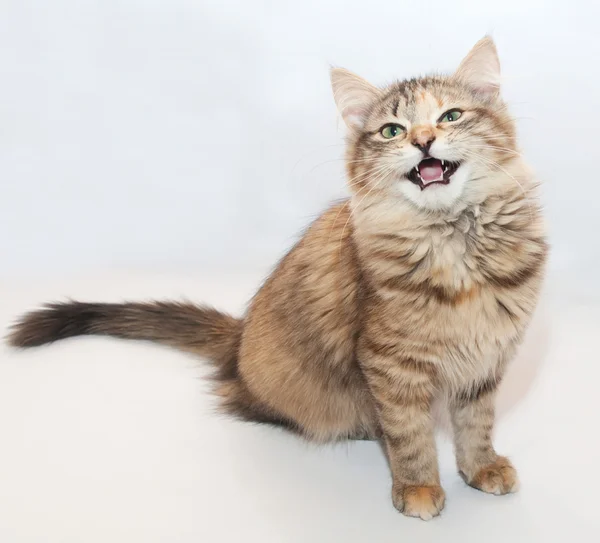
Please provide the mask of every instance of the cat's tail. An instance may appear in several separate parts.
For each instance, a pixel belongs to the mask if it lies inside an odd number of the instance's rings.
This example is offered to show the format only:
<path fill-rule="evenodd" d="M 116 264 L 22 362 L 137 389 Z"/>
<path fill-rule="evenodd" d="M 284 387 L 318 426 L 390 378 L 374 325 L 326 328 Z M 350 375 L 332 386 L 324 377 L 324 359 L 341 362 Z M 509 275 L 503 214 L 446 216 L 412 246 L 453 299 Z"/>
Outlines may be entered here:
<path fill-rule="evenodd" d="M 39 346 L 63 339 L 81 335 L 105 335 L 128 339 L 153 341 L 210 359 L 215 369 L 214 376 L 217 394 L 221 397 L 224 410 L 228 413 L 246 420 L 283 425 L 291 429 L 293 425 L 265 406 L 260 404 L 246 386 L 238 370 L 238 353 L 243 327 L 243 321 L 205 306 L 199 306 L 189 303 L 165 301 L 126 303 L 89 303 L 71 301 L 62 303 L 52 303 L 25 315 L 12 327 L 7 339 L 10 345 L 23 348 Z"/>
<path fill-rule="evenodd" d="M 60 303 L 52 303 L 25 315 L 13 326 L 7 339 L 9 344 L 16 347 L 33 347 L 80 335 L 107 335 L 126 339 L 147 340 L 167 345 L 208 358 L 219 364 L 229 358 L 235 357 L 243 325 L 242 321 L 211 308 L 187 303 L 165 301 L 126 303 L 89 303 L 71 301 Z"/>

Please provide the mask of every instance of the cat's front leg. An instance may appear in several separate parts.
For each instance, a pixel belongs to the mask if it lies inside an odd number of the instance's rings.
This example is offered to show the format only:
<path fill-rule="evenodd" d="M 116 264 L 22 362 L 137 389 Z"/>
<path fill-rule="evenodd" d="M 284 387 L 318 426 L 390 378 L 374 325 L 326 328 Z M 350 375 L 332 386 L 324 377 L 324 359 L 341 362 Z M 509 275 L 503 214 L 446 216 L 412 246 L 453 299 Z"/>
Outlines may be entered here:
<path fill-rule="evenodd" d="M 494 402 L 498 383 L 496 379 L 491 379 L 477 385 L 467 388 L 454 396 L 451 400 L 450 406 L 454 435 L 458 469 L 462 477 L 470 486 L 489 493 L 500 495 L 517 491 L 519 485 L 516 471 L 508 459 L 496 453 L 492 443 L 492 434 L 494 422 Z"/>
<path fill-rule="evenodd" d="M 435 387 L 435 369 L 431 364 L 393 355 L 393 349 L 374 341 L 363 341 L 363 369 L 376 403 L 393 480 L 392 496 L 395 507 L 405 515 L 428 520 L 438 515 L 444 506 L 445 494 L 440 484 L 431 408 L 431 403 Z"/>

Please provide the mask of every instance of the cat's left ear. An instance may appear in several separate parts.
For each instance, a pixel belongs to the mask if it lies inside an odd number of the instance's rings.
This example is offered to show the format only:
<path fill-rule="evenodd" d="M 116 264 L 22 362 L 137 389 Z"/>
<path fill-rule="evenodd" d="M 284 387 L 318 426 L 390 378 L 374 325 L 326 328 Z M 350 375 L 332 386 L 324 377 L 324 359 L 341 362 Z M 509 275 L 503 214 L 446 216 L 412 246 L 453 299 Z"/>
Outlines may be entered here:
<path fill-rule="evenodd" d="M 491 37 L 487 36 L 477 42 L 469 53 L 463 60 L 453 76 L 465 83 L 479 93 L 487 97 L 492 98 L 496 97 L 499 93 L 500 87 L 500 64 L 495 44 Z"/>

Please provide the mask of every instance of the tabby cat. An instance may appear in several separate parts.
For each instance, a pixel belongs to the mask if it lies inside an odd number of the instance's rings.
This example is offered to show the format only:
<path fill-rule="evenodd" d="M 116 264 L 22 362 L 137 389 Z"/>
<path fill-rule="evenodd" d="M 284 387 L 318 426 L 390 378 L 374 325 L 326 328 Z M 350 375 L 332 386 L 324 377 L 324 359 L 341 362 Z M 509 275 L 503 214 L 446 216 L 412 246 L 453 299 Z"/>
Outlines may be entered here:
<path fill-rule="evenodd" d="M 70 302 L 50 304 L 27 315 L 14 326 L 8 342 L 24 348 L 82 334 L 99 334 L 161 342 L 210 359 L 215 367 L 216 391 L 226 412 L 246 420 L 283 426 L 310 440 L 322 443 L 346 439 L 381 439 L 385 446 L 393 479 L 392 497 L 395 508 L 409 516 L 430 519 L 441 512 L 446 497 L 440 485 L 431 409 L 433 399 L 444 399 L 452 419 L 458 470 L 468 485 L 493 494 L 513 493 L 518 487 L 517 473 L 508 459 L 497 454 L 492 443 L 495 392 L 508 364 L 522 340 L 539 295 L 548 251 L 535 181 L 518 152 L 514 124 L 499 94 L 499 63 L 494 43 L 488 36 L 476 44 L 453 75 L 420 77 L 378 88 L 345 69 L 335 68 L 330 71 L 335 102 L 348 128 L 346 164 L 350 198 L 324 212 L 283 259 L 257 293 L 244 318 L 234 318 L 208 307 L 167 301 L 122 304 Z"/>

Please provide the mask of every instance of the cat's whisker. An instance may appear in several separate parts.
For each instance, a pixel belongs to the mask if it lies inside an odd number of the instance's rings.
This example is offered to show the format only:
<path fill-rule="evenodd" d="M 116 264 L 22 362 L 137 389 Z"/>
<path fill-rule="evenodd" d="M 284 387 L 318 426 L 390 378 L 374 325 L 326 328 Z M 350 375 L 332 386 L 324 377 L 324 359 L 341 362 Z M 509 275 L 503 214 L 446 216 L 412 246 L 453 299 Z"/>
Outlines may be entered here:
<path fill-rule="evenodd" d="M 525 201 L 528 207 L 529 214 L 532 221 L 533 219 L 533 211 L 529 197 L 528 191 L 524 189 L 522 185 L 517 179 L 498 163 L 492 160 L 472 152 L 470 158 L 490 167 L 501 171 L 515 183 L 520 189 L 523 195 Z"/>
<path fill-rule="evenodd" d="M 346 144 L 342 143 L 337 144 L 331 144 L 323 146 L 320 146 L 317 148 L 307 152 L 300 156 L 290 171 L 290 175 L 293 175 L 300 163 L 304 160 L 311 155 L 324 149 L 330 149 L 335 147 L 339 147 L 344 148 Z"/>
<path fill-rule="evenodd" d="M 372 191 L 379 187 L 380 184 L 387 178 L 389 174 L 393 173 L 394 170 L 390 167 L 379 175 L 377 179 L 372 185 L 366 195 L 363 196 L 359 202 L 354 208 L 358 209 L 364 200 L 370 195 Z M 345 230 L 354 213 L 353 207 L 351 206 L 349 216 L 342 230 L 340 237 L 340 251 L 341 251 Z"/>
<path fill-rule="evenodd" d="M 512 140 L 516 140 L 518 138 L 515 136 L 511 136 L 506 134 L 500 133 L 494 133 L 488 132 L 485 134 L 477 134 L 477 138 L 479 139 L 490 140 L 495 140 L 499 138 Z"/>
<path fill-rule="evenodd" d="M 381 164 L 377 168 L 364 171 L 349 179 L 347 184 L 351 187 L 363 182 L 367 177 L 374 176 L 381 171 L 389 167 L 396 169 L 395 165 Z"/>
<path fill-rule="evenodd" d="M 333 159 L 329 159 L 325 161 L 318 164 L 309 170 L 308 174 L 312 174 L 315 170 L 327 164 L 338 162 L 343 162 L 346 164 L 376 164 L 377 161 L 372 158 L 368 158 L 349 160 L 342 157 Z M 386 155 L 381 155 L 381 157 L 399 158 L 400 155 L 388 154 Z"/>
<path fill-rule="evenodd" d="M 385 171 L 388 168 L 392 167 L 384 164 L 372 171 L 361 172 L 360 176 L 354 176 L 357 177 L 361 177 L 360 181 L 355 181 L 349 180 L 347 185 L 352 186 L 363 180 L 376 175 L 381 172 Z M 328 243 L 331 239 L 331 235 L 339 217 L 345 206 L 350 203 L 349 199 L 345 204 L 341 206 L 336 215 L 333 222 L 329 232 Z M 356 196 L 360 195 L 361 192 L 367 188 L 367 184 L 357 191 Z"/>
<path fill-rule="evenodd" d="M 496 151 L 500 151 L 508 154 L 512 154 L 516 156 L 521 156 L 521 153 L 517 151 L 508 148 L 496 146 L 488 145 L 469 145 L 468 148 L 471 149 L 491 149 Z"/>

